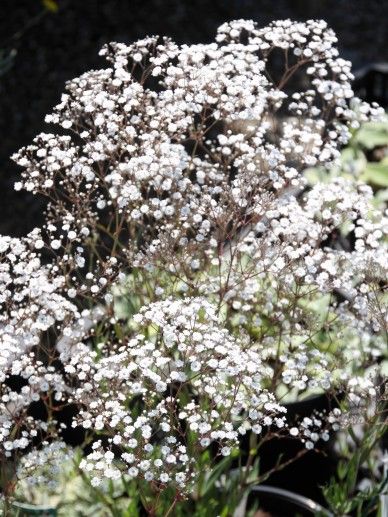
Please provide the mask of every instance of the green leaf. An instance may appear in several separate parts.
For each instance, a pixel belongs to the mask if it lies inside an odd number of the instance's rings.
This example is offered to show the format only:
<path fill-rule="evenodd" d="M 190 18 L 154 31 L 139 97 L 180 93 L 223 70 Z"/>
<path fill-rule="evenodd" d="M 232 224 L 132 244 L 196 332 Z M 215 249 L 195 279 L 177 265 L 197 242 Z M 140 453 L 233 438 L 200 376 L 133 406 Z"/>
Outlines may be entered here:
<path fill-rule="evenodd" d="M 222 459 L 216 466 L 213 470 L 201 489 L 200 494 L 201 497 L 205 496 L 215 484 L 217 480 L 218 480 L 225 470 L 229 468 L 233 460 L 233 456 L 231 455 Z"/>
<path fill-rule="evenodd" d="M 373 122 L 364 124 L 356 134 L 354 138 L 355 142 L 360 145 L 367 149 L 374 149 L 375 147 L 388 145 L 388 122 Z"/>
<path fill-rule="evenodd" d="M 377 187 L 381 187 L 385 188 L 388 187 L 388 162 L 387 157 L 380 162 L 371 162 L 367 164 L 363 173 L 360 178 L 363 181 Z"/>
<path fill-rule="evenodd" d="M 42 2 L 45 8 L 50 11 L 53 12 L 57 12 L 59 8 L 58 3 L 54 0 L 42 0 Z"/>
<path fill-rule="evenodd" d="M 359 149 L 352 147 L 346 147 L 341 153 L 341 168 L 343 173 L 349 175 L 353 177 L 357 176 L 362 173 L 364 169 L 367 164 L 367 160 L 364 153 Z"/>
<path fill-rule="evenodd" d="M 344 480 L 347 474 L 347 462 L 340 460 L 337 467 L 337 475 L 340 481 Z"/>

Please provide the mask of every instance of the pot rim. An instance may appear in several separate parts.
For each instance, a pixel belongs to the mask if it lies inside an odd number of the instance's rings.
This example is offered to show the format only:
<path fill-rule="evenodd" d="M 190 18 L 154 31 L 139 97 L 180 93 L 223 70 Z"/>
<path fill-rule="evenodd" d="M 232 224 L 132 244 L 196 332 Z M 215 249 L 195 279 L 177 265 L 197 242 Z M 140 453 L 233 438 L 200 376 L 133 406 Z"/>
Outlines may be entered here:
<path fill-rule="evenodd" d="M 290 491 L 284 489 L 269 485 L 255 485 L 250 489 L 250 493 L 254 492 L 259 493 L 265 494 L 276 495 L 282 499 L 286 501 L 297 503 L 305 509 L 314 512 L 318 512 L 324 516 L 329 517 L 334 517 L 332 513 L 314 501 L 306 497 Z"/>

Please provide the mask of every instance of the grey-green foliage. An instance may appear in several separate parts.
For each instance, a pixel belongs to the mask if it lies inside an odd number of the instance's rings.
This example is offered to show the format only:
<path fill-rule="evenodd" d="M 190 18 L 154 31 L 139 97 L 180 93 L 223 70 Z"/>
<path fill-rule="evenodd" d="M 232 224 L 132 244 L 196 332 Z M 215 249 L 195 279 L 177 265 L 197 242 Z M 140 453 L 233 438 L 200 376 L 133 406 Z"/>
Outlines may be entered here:
<path fill-rule="evenodd" d="M 386 492 L 388 481 L 387 475 L 382 471 L 381 462 L 383 451 L 379 451 L 379 443 L 383 434 L 387 432 L 388 428 L 387 424 L 376 417 L 364 426 L 361 436 L 356 434 L 351 427 L 346 435 L 346 439 L 342 447 L 343 458 L 339 461 L 336 474 L 322 490 L 330 509 L 335 516 L 339 517 L 351 514 L 360 517 L 365 517 L 378 515 L 380 503 L 380 497 Z M 361 477 L 367 480 L 367 489 L 360 486 Z"/>

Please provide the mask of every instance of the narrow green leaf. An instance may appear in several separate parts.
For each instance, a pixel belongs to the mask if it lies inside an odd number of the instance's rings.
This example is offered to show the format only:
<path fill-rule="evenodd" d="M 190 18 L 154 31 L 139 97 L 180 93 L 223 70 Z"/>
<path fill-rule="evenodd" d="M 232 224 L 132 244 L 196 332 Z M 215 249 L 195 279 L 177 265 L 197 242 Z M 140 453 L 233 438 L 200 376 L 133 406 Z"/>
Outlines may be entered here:
<path fill-rule="evenodd" d="M 50 11 L 53 12 L 57 12 L 59 8 L 58 3 L 54 0 L 42 0 L 42 2 L 45 8 Z"/>

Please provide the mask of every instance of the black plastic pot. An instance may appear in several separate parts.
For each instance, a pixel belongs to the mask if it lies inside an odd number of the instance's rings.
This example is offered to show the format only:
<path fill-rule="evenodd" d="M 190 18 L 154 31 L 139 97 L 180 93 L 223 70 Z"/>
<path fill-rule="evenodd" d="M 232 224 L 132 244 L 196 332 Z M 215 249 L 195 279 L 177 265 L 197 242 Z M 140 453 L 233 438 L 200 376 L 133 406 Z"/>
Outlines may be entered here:
<path fill-rule="evenodd" d="M 333 447 L 333 438 L 328 442 L 319 442 L 317 450 L 306 451 L 304 444 L 298 440 L 291 437 L 286 436 L 279 438 L 274 438 L 262 445 L 259 451 L 260 461 L 260 472 L 264 473 L 273 469 L 280 457 L 282 463 L 294 458 L 303 451 L 303 455 L 282 469 L 274 471 L 266 480 L 270 485 L 282 489 L 289 490 L 316 501 L 323 505 L 325 501 L 320 487 L 328 483 L 331 477 L 335 475 L 338 459 Z M 323 394 L 309 397 L 292 403 L 286 404 L 288 417 L 292 419 L 310 417 L 316 412 L 329 411 L 337 405 L 332 397 Z M 242 439 L 240 445 L 243 455 L 248 456 L 250 437 L 248 432 Z"/>
<path fill-rule="evenodd" d="M 259 502 L 259 509 L 264 512 L 268 512 L 272 517 L 294 517 L 297 515 L 303 517 L 321 516 L 322 517 L 333 517 L 333 514 L 322 506 L 311 499 L 305 497 L 287 490 L 268 485 L 259 485 L 252 488 L 247 499 L 246 508 L 248 508 L 255 503 Z"/>

